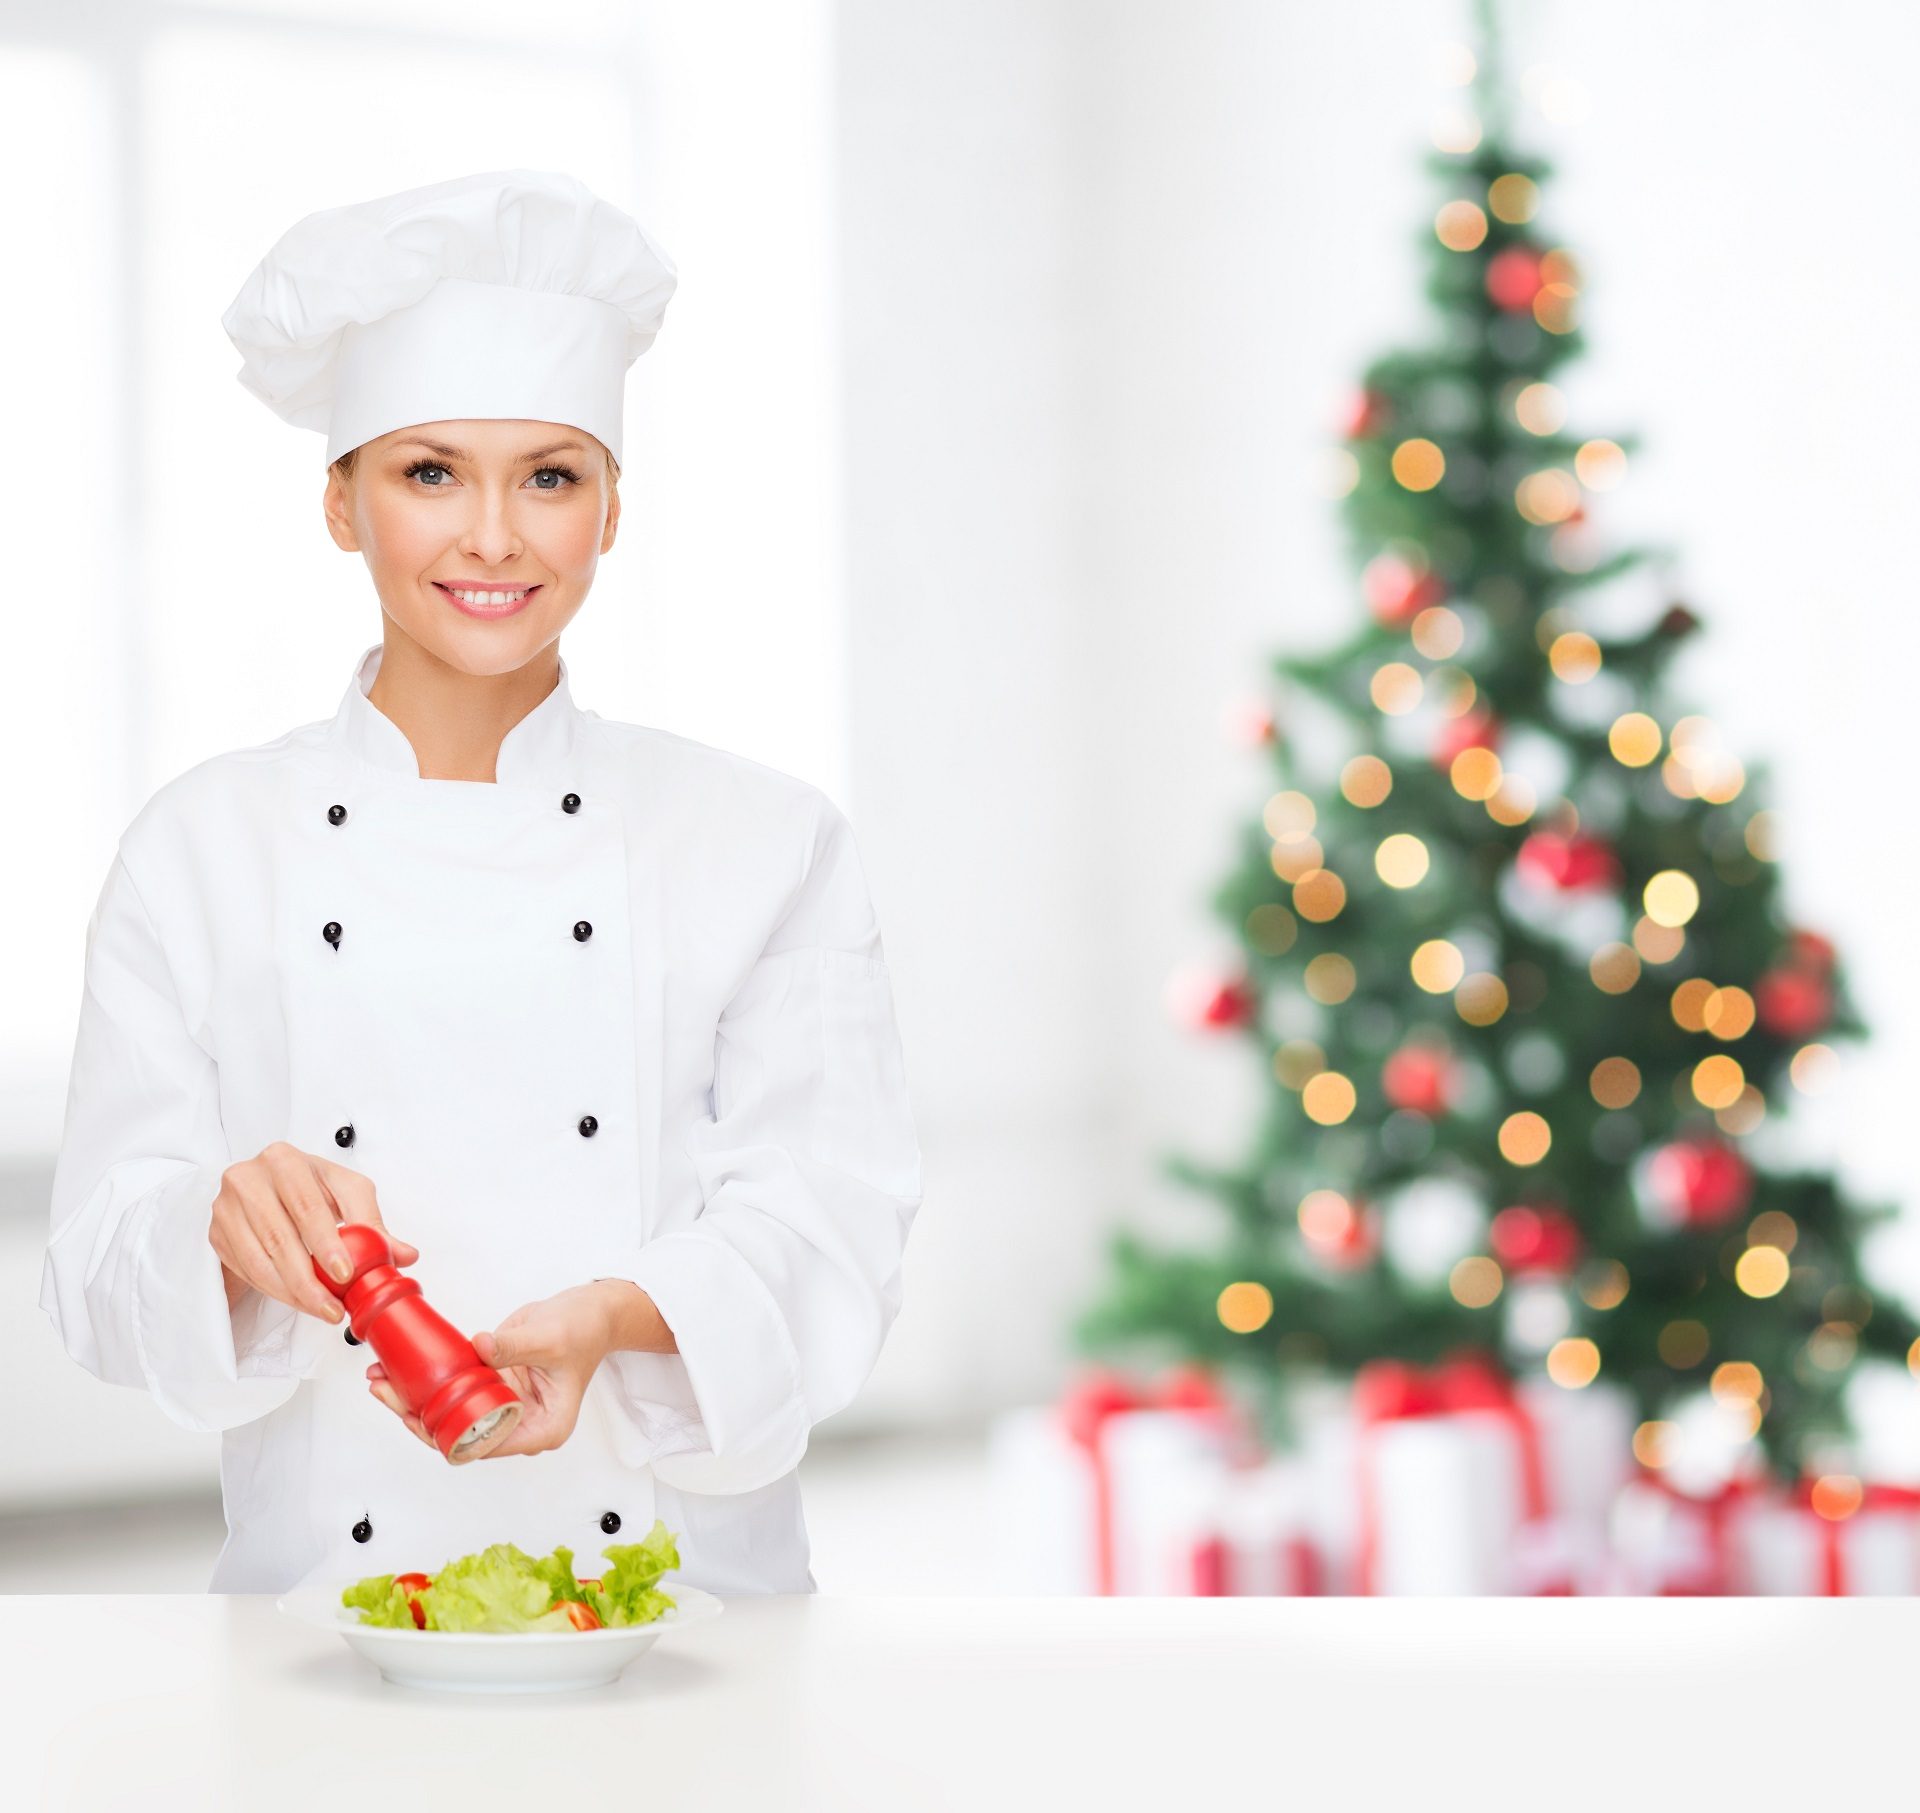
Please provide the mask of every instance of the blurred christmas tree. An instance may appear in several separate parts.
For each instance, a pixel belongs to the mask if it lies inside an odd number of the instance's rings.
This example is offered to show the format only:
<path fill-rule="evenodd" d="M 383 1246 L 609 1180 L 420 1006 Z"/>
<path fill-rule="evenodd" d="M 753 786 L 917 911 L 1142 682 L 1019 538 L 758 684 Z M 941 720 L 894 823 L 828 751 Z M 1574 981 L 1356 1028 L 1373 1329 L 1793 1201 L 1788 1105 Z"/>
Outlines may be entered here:
<path fill-rule="evenodd" d="M 1675 1406 L 1709 1392 L 1782 1476 L 1846 1461 L 1845 1379 L 1862 1355 L 1913 1362 L 1914 1318 L 1862 1284 L 1858 1237 L 1894 1209 L 1850 1203 L 1830 1175 L 1768 1161 L 1795 1090 L 1818 1088 L 1835 1037 L 1864 1033 L 1831 943 L 1782 917 L 1771 814 L 1710 722 L 1669 702 L 1665 670 L 1700 622 L 1685 605 L 1657 596 L 1631 633 L 1600 635 L 1602 588 L 1653 558 L 1649 549 L 1600 550 L 1588 500 L 1619 484 L 1633 440 L 1575 431 L 1554 375 L 1581 354 L 1579 265 L 1541 226 L 1546 161 L 1506 144 L 1494 12 L 1479 0 L 1475 143 L 1428 158 L 1441 190 L 1428 244 L 1438 344 L 1374 362 L 1347 423 L 1345 514 L 1365 605 L 1361 627 L 1325 655 L 1280 658 L 1282 728 L 1258 724 L 1277 782 L 1214 902 L 1244 950 L 1240 968 L 1203 980 L 1188 1006 L 1194 1021 L 1245 1037 L 1270 1083 L 1250 1152 L 1231 1169 L 1173 1157 L 1168 1171 L 1224 1208 L 1224 1237 L 1205 1250 L 1160 1251 L 1130 1232 L 1115 1239 L 1110 1287 L 1077 1331 L 1092 1352 L 1151 1346 L 1236 1367 L 1267 1383 L 1278 1427 L 1288 1382 L 1386 1356 L 1420 1362 L 1472 1345 L 1575 1389 L 1605 1376 L 1628 1390 L 1642 1420 L 1635 1452 L 1657 1466 Z"/>

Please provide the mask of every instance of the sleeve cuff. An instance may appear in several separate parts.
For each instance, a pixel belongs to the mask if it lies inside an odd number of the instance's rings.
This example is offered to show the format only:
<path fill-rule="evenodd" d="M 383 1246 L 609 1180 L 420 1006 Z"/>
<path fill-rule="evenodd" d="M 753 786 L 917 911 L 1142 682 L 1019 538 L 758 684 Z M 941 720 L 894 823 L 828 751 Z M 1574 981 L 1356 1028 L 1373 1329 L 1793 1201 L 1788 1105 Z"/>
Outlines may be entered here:
<path fill-rule="evenodd" d="M 642 1458 L 665 1484 L 694 1492 L 722 1494 L 756 1490 L 790 1473 L 805 1453 L 810 1426 L 795 1352 L 773 1297 L 755 1270 L 725 1242 L 695 1227 L 655 1239 L 602 1270 L 602 1275 L 623 1277 L 647 1292 L 676 1339 L 678 1356 L 617 1352 L 608 1356 L 626 1407 L 649 1450 Z M 698 1417 L 658 1400 L 657 1363 L 664 1358 L 681 1364 Z"/>
<path fill-rule="evenodd" d="M 219 1257 L 208 1239 L 219 1179 L 200 1166 L 154 1192 L 143 1207 L 133 1253 L 130 1325 L 138 1366 L 151 1394 L 171 1419 L 192 1430 L 215 1431 L 245 1423 L 278 1408 L 318 1366 L 331 1326 L 253 1291 L 229 1309 Z"/>

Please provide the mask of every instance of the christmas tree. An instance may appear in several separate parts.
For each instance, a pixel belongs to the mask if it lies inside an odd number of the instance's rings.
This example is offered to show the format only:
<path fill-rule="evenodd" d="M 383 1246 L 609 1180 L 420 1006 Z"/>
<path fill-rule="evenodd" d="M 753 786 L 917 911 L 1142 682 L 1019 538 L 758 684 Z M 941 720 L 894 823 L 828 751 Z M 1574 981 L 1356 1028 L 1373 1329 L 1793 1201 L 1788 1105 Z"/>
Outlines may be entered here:
<path fill-rule="evenodd" d="M 1847 1376 L 1868 1355 L 1920 1367 L 1913 1316 L 1862 1282 L 1859 1237 L 1893 1208 L 1852 1203 L 1831 1174 L 1789 1163 L 1783 1125 L 1796 1092 L 1820 1087 L 1839 1040 L 1865 1033 L 1833 943 L 1785 914 L 1762 765 L 1746 771 L 1709 719 L 1670 697 L 1669 663 L 1702 622 L 1658 583 L 1655 551 L 1607 544 L 1603 504 L 1637 442 L 1571 424 L 1556 375 L 1583 352 L 1579 261 L 1544 223 L 1546 161 L 1507 142 L 1495 18 L 1481 0 L 1474 86 L 1478 139 L 1427 157 L 1439 191 L 1427 239 L 1433 344 L 1380 357 L 1364 374 L 1339 452 L 1359 621 L 1337 647 L 1278 659 L 1274 704 L 1253 735 L 1272 776 L 1213 904 L 1238 945 L 1237 962 L 1190 993 L 1192 1021 L 1243 1040 L 1261 1068 L 1263 1108 L 1243 1159 L 1226 1167 L 1172 1154 L 1168 1174 L 1210 1201 L 1207 1244 L 1163 1251 L 1130 1231 L 1114 1239 L 1109 1286 L 1077 1329 L 1090 1352 L 1158 1349 L 1225 1366 L 1263 1386 L 1272 1424 L 1284 1430 L 1289 1384 L 1388 1357 L 1424 1364 L 1469 1347 L 1574 1390 L 1607 1378 L 1632 1397 L 1638 1458 L 1659 1467 L 1677 1409 L 1710 1393 L 1773 1473 L 1789 1478 L 1848 1464 Z"/>

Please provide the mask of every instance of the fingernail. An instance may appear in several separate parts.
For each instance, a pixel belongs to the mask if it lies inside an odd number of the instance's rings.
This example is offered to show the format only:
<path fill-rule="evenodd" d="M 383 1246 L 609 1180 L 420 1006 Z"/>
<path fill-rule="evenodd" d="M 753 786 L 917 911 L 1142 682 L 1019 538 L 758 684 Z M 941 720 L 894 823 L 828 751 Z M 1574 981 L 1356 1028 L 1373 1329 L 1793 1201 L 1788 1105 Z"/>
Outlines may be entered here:
<path fill-rule="evenodd" d="M 336 1254 L 329 1262 L 328 1268 L 333 1277 L 338 1281 L 345 1282 L 352 1276 L 352 1267 L 350 1261 L 343 1255 Z"/>

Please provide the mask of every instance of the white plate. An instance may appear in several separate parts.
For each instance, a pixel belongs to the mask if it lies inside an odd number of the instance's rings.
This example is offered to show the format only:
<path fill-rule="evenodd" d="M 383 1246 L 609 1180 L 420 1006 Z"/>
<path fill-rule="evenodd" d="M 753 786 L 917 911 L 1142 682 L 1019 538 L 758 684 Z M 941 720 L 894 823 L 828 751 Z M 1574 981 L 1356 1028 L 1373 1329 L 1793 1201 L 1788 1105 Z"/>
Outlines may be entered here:
<path fill-rule="evenodd" d="M 339 1633 L 353 1650 L 375 1664 L 384 1678 L 398 1685 L 435 1690 L 494 1693 L 563 1691 L 608 1684 L 660 1637 L 719 1615 L 723 1602 L 712 1594 L 668 1578 L 660 1586 L 676 1603 L 674 1609 L 648 1624 L 587 1631 L 505 1633 L 455 1632 L 372 1626 L 339 1602 L 344 1586 L 294 1589 L 276 1600 L 277 1609 L 301 1621 Z"/>

